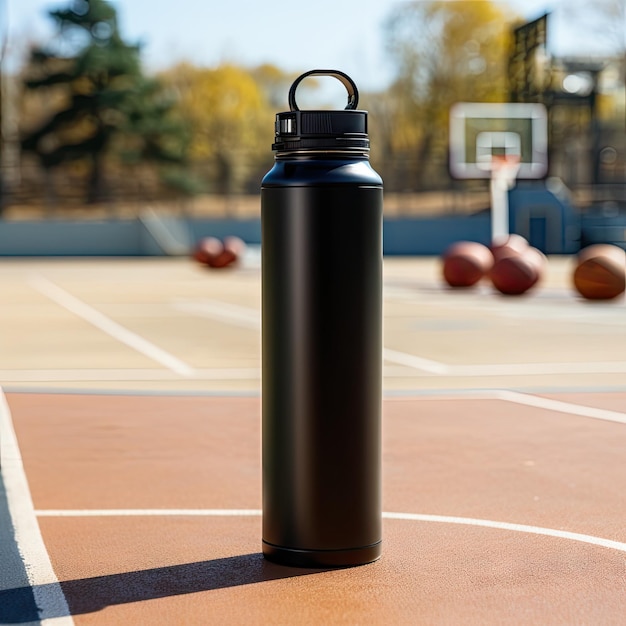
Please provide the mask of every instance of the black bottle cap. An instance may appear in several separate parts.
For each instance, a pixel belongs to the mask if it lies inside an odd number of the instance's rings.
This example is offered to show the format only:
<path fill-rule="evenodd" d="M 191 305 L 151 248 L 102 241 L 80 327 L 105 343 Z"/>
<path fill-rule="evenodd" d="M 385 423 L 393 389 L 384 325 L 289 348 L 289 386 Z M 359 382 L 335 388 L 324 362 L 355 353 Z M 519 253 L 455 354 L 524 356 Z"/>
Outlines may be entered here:
<path fill-rule="evenodd" d="M 280 152 L 320 151 L 331 150 L 365 152 L 369 150 L 369 140 L 367 132 L 367 111 L 357 110 L 359 95 L 356 85 L 349 76 L 337 70 L 312 70 L 301 75 L 293 83 L 289 92 L 289 101 L 290 111 L 277 113 L 275 127 L 275 142 L 272 146 L 273 151 Z M 309 110 L 301 111 L 298 107 L 295 96 L 297 88 L 302 80 L 311 75 L 330 76 L 339 80 L 345 86 L 348 93 L 348 102 L 344 110 Z"/>

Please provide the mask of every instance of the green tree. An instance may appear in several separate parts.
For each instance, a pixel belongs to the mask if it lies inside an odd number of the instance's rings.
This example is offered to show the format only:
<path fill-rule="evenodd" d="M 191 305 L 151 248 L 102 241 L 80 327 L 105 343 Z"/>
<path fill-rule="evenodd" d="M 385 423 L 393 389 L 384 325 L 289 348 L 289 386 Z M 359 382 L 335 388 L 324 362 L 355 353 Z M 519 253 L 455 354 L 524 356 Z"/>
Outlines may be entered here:
<path fill-rule="evenodd" d="M 115 8 L 104 0 L 76 0 L 69 8 L 54 10 L 49 13 L 58 25 L 59 35 L 52 46 L 33 49 L 27 69 L 25 84 L 26 90 L 50 90 L 62 95 L 60 105 L 42 123 L 25 134 L 22 141 L 22 149 L 35 153 L 44 169 L 49 171 L 69 161 L 83 161 L 89 164 L 87 187 L 87 202 L 96 202 L 106 198 L 105 161 L 115 148 L 119 148 L 118 158 L 129 160 L 145 159 L 160 163 L 180 163 L 185 151 L 184 134 L 168 116 L 171 105 L 164 97 L 158 83 L 143 76 L 140 63 L 140 50 L 138 46 L 125 43 L 121 36 Z"/>
<path fill-rule="evenodd" d="M 451 105 L 458 101 L 496 101 L 504 98 L 506 81 L 506 65 L 508 46 L 508 18 L 497 5 L 488 0 L 475 1 L 416 0 L 396 6 L 386 22 L 386 41 L 389 54 L 396 67 L 396 78 L 390 89 L 392 97 L 388 102 L 393 107 L 386 113 L 394 122 L 384 143 L 401 161 L 400 175 L 405 181 L 404 188 L 421 188 L 425 180 L 433 178 L 433 156 L 436 151 L 439 170 L 445 169 L 445 157 L 448 115 Z"/>
<path fill-rule="evenodd" d="M 177 195 L 192 196 L 203 190 L 203 184 L 187 170 L 188 154 L 191 143 L 191 136 L 189 124 L 175 112 L 176 97 L 158 79 L 140 76 L 137 80 L 132 91 L 115 112 L 119 117 L 111 143 L 111 149 L 119 163 L 125 169 L 132 168 L 139 184 L 143 178 L 141 170 L 148 170 L 158 167 L 160 181 L 165 188 Z"/>

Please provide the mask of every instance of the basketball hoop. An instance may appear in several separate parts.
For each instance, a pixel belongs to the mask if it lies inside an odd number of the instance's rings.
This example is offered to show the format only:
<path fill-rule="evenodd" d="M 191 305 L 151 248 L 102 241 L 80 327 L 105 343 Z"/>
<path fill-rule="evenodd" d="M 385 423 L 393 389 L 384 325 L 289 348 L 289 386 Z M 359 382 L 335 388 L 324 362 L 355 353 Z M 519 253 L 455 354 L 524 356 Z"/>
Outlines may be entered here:
<path fill-rule="evenodd" d="M 540 179 L 547 173 L 548 159 L 548 132 L 547 111 L 541 103 L 473 103 L 461 102 L 453 105 L 450 111 L 450 171 L 453 177 L 460 179 L 492 179 L 494 170 L 499 168 L 499 162 L 492 167 L 493 156 L 498 155 L 505 161 L 504 168 L 508 165 L 511 158 L 517 156 L 519 167 L 516 173 L 516 179 Z M 509 181 L 512 172 L 507 169 Z"/>
<path fill-rule="evenodd" d="M 450 113 L 450 171 L 453 177 L 464 180 L 487 178 L 490 182 L 492 239 L 509 235 L 509 193 L 518 179 L 529 180 L 541 178 L 548 172 L 548 117 L 546 107 L 537 103 L 475 103 L 459 102 L 452 106 Z"/>

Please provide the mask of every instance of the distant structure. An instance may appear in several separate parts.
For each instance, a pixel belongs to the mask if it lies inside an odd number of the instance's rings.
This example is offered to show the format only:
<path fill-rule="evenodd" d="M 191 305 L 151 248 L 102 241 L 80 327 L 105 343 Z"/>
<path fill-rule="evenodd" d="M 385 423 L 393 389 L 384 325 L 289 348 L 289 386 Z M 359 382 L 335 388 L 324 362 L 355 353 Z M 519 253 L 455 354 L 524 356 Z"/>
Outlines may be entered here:
<path fill-rule="evenodd" d="M 548 38 L 548 13 L 537 19 L 514 28 L 512 34 L 512 47 L 509 59 L 509 101 L 514 102 L 540 103 L 545 105 L 549 113 L 550 174 L 559 177 L 569 186 L 626 185 L 626 88 L 620 74 L 619 58 L 556 58 L 549 55 Z M 626 195 L 622 198 L 618 190 L 612 189 L 614 201 L 626 204 Z M 605 202 L 607 189 L 603 189 L 604 197 L 599 199 Z"/>

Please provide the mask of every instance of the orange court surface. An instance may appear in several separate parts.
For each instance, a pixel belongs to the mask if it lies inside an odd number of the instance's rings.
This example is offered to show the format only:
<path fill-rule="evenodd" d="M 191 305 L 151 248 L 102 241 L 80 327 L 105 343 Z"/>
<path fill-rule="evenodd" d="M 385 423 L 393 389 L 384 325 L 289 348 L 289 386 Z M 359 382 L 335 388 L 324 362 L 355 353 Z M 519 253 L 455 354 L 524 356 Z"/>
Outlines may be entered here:
<path fill-rule="evenodd" d="M 296 624 L 597 625 L 626 624 L 626 309 L 624 298 L 609 302 L 583 302 L 571 288 L 572 258 L 550 258 L 547 276 L 537 289 L 519 298 L 500 296 L 487 283 L 461 292 L 444 287 L 438 258 L 384 259 L 383 557 L 371 565 L 333 570 L 296 569 L 267 563 L 261 555 L 260 379 L 260 271 L 258 253 L 251 251 L 240 268 L 215 271 L 185 259 L 3 260 L 0 264 L 0 447 L 0 624 L 109 625 Z"/>

